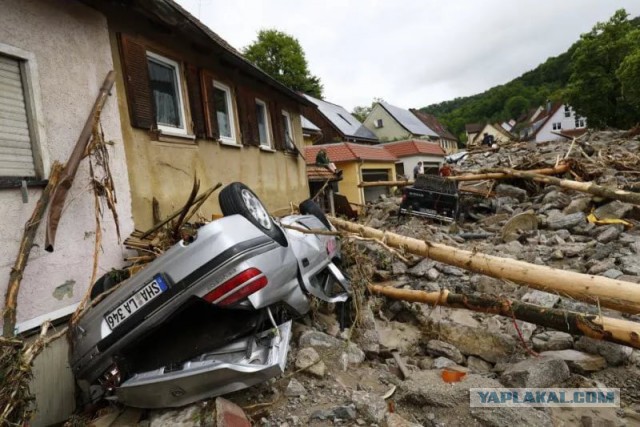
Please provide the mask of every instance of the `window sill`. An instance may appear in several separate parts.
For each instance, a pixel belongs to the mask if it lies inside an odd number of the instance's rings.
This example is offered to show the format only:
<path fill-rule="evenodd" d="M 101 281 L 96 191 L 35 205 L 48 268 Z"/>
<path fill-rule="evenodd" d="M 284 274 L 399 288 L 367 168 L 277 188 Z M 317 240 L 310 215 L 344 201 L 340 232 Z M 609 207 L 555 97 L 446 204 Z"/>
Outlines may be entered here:
<path fill-rule="evenodd" d="M 263 151 L 273 153 L 277 153 L 275 152 L 277 151 L 270 147 L 264 146 L 260 145 L 262 146 L 259 146 L 260 150 Z"/>
<path fill-rule="evenodd" d="M 242 145 L 236 143 L 228 142 L 221 140 L 219 140 L 219 144 L 225 146 L 237 148 L 239 149 L 242 148 Z"/>
<path fill-rule="evenodd" d="M 191 135 L 185 134 L 175 133 L 159 130 L 155 130 L 150 132 L 151 137 L 153 141 L 169 143 L 174 144 L 181 144 L 191 146 L 196 146 L 196 139 L 195 135 Z"/>

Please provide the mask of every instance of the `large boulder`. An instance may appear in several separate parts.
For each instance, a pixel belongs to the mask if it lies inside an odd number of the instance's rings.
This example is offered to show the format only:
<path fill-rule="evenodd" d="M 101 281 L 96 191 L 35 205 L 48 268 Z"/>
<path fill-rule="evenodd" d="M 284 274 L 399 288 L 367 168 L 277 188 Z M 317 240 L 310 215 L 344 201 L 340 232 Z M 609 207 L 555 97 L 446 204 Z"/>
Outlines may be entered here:
<path fill-rule="evenodd" d="M 520 362 L 510 366 L 504 371 L 500 378 L 500 382 L 508 387 L 519 388 L 543 388 L 552 386 L 568 379 L 570 375 L 570 371 L 566 363 L 562 359 L 551 357 L 535 357 Z"/>
<path fill-rule="evenodd" d="M 547 351 L 540 353 L 540 356 L 547 356 L 561 359 L 566 362 L 570 369 L 571 370 L 580 374 L 587 374 L 591 372 L 595 372 L 606 368 L 607 364 L 606 360 L 603 357 L 586 353 L 571 349 L 564 349 L 566 350 Z"/>

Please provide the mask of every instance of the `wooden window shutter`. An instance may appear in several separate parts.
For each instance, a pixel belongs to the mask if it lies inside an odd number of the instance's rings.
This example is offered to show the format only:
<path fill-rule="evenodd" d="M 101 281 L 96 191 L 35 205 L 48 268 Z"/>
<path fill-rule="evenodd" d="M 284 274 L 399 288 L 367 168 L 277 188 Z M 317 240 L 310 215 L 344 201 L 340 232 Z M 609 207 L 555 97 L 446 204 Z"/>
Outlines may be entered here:
<path fill-rule="evenodd" d="M 156 127 L 155 112 L 149 82 L 149 75 L 147 58 L 145 45 L 131 37 L 121 33 L 120 39 L 122 62 L 123 66 L 124 78 L 131 123 L 133 127 L 141 128 L 149 130 Z"/>
<path fill-rule="evenodd" d="M 188 95 L 194 134 L 199 138 L 203 138 L 206 136 L 205 117 L 203 102 L 200 73 L 200 69 L 192 65 L 188 64 L 185 68 L 187 88 Z"/>
<path fill-rule="evenodd" d="M 236 85 L 236 89 L 238 108 L 239 121 L 242 134 L 242 140 L 243 144 L 253 146 L 259 146 L 259 136 L 256 113 L 255 102 L 255 98 L 251 90 L 244 86 Z"/>
<path fill-rule="evenodd" d="M 219 140 L 219 132 L 217 118 L 215 111 L 215 106 L 213 94 L 213 76 L 204 70 L 201 74 L 202 80 L 203 95 L 205 107 L 204 115 L 206 128 L 206 136 L 214 140 Z"/>
<path fill-rule="evenodd" d="M 285 150 L 285 131 L 283 125 L 283 118 L 281 105 L 275 101 L 270 103 L 270 114 L 273 132 L 273 136 L 274 140 L 273 142 L 275 150 Z"/>

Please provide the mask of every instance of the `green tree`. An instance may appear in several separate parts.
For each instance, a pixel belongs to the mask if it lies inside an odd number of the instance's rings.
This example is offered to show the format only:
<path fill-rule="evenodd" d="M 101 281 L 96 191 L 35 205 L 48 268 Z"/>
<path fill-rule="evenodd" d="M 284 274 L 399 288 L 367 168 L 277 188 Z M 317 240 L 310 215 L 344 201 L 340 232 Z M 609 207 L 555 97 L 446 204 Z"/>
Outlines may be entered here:
<path fill-rule="evenodd" d="M 257 39 L 251 44 L 243 49 L 244 56 L 274 78 L 285 85 L 294 90 L 303 92 L 317 98 L 322 98 L 323 86 L 319 78 L 310 73 L 304 51 L 297 39 L 283 32 L 273 29 L 267 29 L 258 31 Z"/>
<path fill-rule="evenodd" d="M 530 106 L 529 100 L 525 97 L 521 95 L 517 95 L 508 99 L 505 105 L 504 110 L 505 118 L 509 118 L 518 119 L 523 113 L 527 112 Z"/>
<path fill-rule="evenodd" d="M 628 128 L 637 118 L 637 110 L 623 95 L 623 86 L 619 77 L 626 79 L 632 78 L 638 61 L 633 59 L 640 47 L 633 33 L 639 31 L 629 19 L 625 9 L 620 9 L 606 23 L 597 23 L 590 32 L 582 35 L 573 54 L 571 68 L 572 72 L 566 94 L 567 100 L 579 114 L 588 117 L 590 126 L 597 127 L 611 126 L 619 128 Z"/>
<path fill-rule="evenodd" d="M 638 46 L 633 53 L 627 55 L 616 72 L 616 75 L 619 80 L 621 85 L 622 95 L 625 100 L 635 108 L 636 112 L 640 113 L 640 30 L 636 30 L 627 35 L 631 40 L 632 45 Z M 638 115 L 635 119 L 638 120 Z"/>

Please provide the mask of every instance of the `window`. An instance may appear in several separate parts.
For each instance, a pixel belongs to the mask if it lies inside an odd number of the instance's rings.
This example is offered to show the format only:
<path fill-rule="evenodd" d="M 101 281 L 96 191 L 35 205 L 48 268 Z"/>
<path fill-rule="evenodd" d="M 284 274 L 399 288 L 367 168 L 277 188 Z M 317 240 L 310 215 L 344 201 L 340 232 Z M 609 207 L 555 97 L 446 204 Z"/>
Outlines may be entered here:
<path fill-rule="evenodd" d="M 47 177 L 47 160 L 46 151 L 41 149 L 44 139 L 44 130 L 37 117 L 41 117 L 39 86 L 35 83 L 38 78 L 35 56 L 31 53 L 0 43 L 0 176 L 30 181 Z"/>
<path fill-rule="evenodd" d="M 562 128 L 562 123 L 560 122 L 556 122 L 558 123 L 553 123 L 553 130 L 561 130 Z"/>
<path fill-rule="evenodd" d="M 345 121 L 348 125 L 352 126 L 352 125 L 342 114 L 338 113 L 337 113 L 340 118 Z"/>
<path fill-rule="evenodd" d="M 235 127 L 235 121 L 233 111 L 233 107 L 231 95 L 231 89 L 227 86 L 217 82 L 214 82 L 214 92 L 213 96 L 214 102 L 214 106 L 219 130 L 220 140 L 227 143 L 236 144 Z"/>
<path fill-rule="evenodd" d="M 383 120 L 381 119 L 376 119 L 374 122 L 375 129 L 376 128 L 382 128 L 383 126 Z"/>
<path fill-rule="evenodd" d="M 291 118 L 289 113 L 283 110 L 282 115 L 284 129 L 285 141 L 285 149 L 293 151 L 296 150 L 293 135 L 293 130 L 292 125 Z"/>
<path fill-rule="evenodd" d="M 258 129 L 259 139 L 260 145 L 267 148 L 272 148 L 270 134 L 269 130 L 268 109 L 266 103 L 260 99 L 256 99 L 256 113 Z"/>
<path fill-rule="evenodd" d="M 570 117 L 571 115 L 571 111 L 569 106 L 565 105 L 564 108 L 564 113 L 565 117 Z"/>
<path fill-rule="evenodd" d="M 580 117 L 581 116 L 576 116 L 575 121 L 575 127 L 577 128 L 581 128 L 585 127 L 586 124 L 585 119 Z"/>
<path fill-rule="evenodd" d="M 151 52 L 147 52 L 149 75 L 149 81 L 155 108 L 156 121 L 159 129 L 166 133 L 188 134 L 186 125 L 182 93 L 180 81 L 180 67 L 177 62 Z"/>

